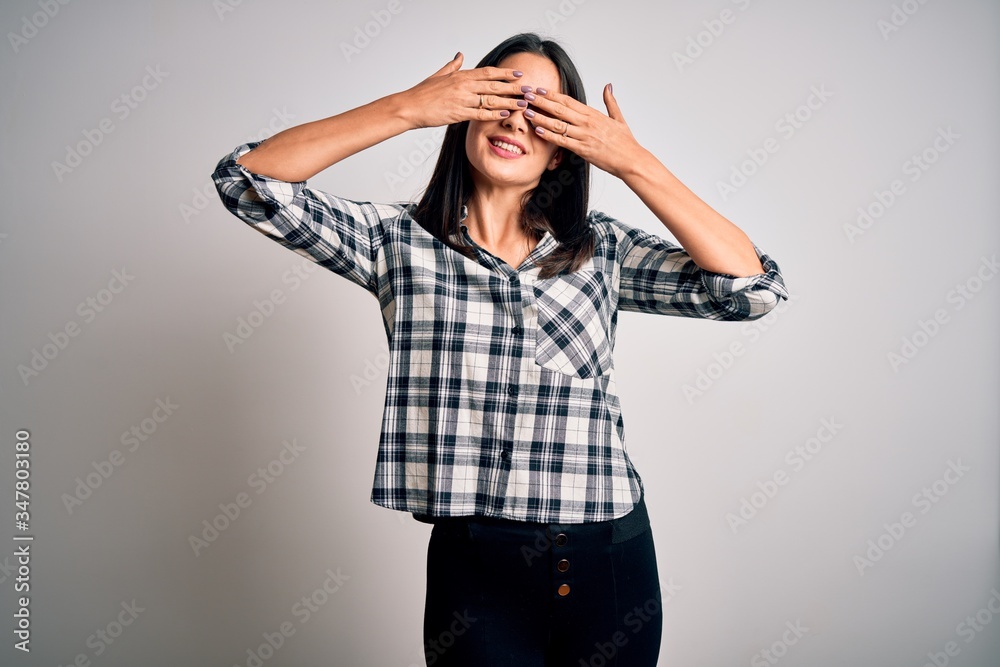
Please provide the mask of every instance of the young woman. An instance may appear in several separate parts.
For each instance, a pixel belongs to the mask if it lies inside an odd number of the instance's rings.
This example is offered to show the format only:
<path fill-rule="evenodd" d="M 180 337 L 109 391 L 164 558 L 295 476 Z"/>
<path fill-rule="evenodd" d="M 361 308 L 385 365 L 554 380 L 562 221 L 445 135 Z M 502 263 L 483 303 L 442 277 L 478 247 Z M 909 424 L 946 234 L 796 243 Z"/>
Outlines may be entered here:
<path fill-rule="evenodd" d="M 660 585 L 642 483 L 628 456 L 612 358 L 618 310 L 727 320 L 755 320 L 788 296 L 777 264 L 754 245 L 744 233 L 689 190 L 632 136 L 608 83 L 603 92 L 607 115 L 587 106 L 580 77 L 563 48 L 534 34 L 519 34 L 498 45 L 473 69 L 461 70 L 462 54 L 416 86 L 331 117 L 290 128 L 262 142 L 244 143 L 219 161 L 213 177 L 224 205 L 249 226 L 368 290 L 380 302 L 391 362 L 371 501 L 434 524 L 428 549 L 424 636 L 427 665 L 474 667 L 607 665 L 642 667 L 655 665 L 661 641 Z M 408 129 L 448 125 L 434 173 L 420 201 L 389 204 L 350 200 L 306 187 L 306 180 L 333 164 Z M 624 180 L 681 246 L 588 208 L 590 164 Z"/>

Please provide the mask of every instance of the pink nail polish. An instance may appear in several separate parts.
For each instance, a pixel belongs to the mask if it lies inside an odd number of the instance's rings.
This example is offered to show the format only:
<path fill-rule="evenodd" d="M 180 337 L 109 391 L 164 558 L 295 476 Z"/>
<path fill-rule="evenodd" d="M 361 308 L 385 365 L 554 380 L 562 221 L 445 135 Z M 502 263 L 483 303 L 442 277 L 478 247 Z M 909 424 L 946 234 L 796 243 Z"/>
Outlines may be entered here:
<path fill-rule="evenodd" d="M 538 93 L 542 95 L 543 95 L 547 94 L 547 90 L 543 88 L 537 88 L 536 91 Z"/>

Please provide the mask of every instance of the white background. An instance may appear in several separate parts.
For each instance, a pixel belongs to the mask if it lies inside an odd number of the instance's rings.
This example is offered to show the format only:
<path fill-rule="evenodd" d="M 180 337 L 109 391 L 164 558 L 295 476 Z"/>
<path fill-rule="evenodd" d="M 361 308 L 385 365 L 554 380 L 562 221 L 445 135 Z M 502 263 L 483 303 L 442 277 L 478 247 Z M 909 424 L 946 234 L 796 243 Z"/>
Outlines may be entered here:
<path fill-rule="evenodd" d="M 590 105 L 604 111 L 600 90 L 610 81 L 636 139 L 779 263 L 793 299 L 754 325 L 622 313 L 615 356 L 630 454 L 645 482 L 666 604 L 661 665 L 765 665 L 768 648 L 783 666 L 924 665 L 931 654 L 958 667 L 997 665 L 1000 623 L 987 606 L 1000 584 L 998 553 L 998 299 L 1000 280 L 985 263 L 998 255 L 998 4 L 981 0 L 888 2 L 544 2 L 471 3 L 401 0 L 394 15 L 386 2 L 50 2 L 19 0 L 3 3 L 0 270 L 0 443 L 0 522 L 4 665 L 64 665 L 82 654 L 95 665 L 238 665 L 285 621 L 296 630 L 264 665 L 420 666 L 427 526 L 369 502 L 385 385 L 385 336 L 376 300 L 330 271 L 315 271 L 297 286 L 283 276 L 306 261 L 245 226 L 223 208 L 209 178 L 218 160 L 242 142 L 350 109 L 420 82 L 462 50 L 470 68 L 493 46 L 516 32 L 534 30 L 563 43 L 583 75 Z M 317 175 L 309 185 L 353 199 L 396 202 L 419 196 L 432 167 L 440 134 L 429 129 L 395 137 Z M 13 650 L 14 440 L 21 427 L 32 434 L 32 653 Z M 623 183 L 595 170 L 591 207 L 669 239 L 669 233 Z M 286 298 L 246 341 L 230 351 L 223 337 L 277 288 Z M 189 541 L 242 491 L 253 501 L 197 556 Z M 248 481 L 293 439 L 305 449 L 268 484 L 254 487 Z M 322 587 L 329 568 L 342 584 L 307 621 L 292 613 L 297 601 Z M 65 499 L 117 449 L 123 458 L 84 501 L 68 506 Z M 843 426 L 800 467 L 785 455 L 815 438 L 825 418 Z M 779 147 L 731 193 L 719 189 L 771 137 Z M 131 600 L 144 609 L 110 645 L 96 637 Z M 144 424 L 151 433 L 131 452 L 121 435 Z M 745 498 L 760 505 L 746 524 L 730 524 Z M 795 644 L 781 645 L 787 621 L 809 629 Z M 781 471 L 788 477 L 769 497 L 752 494 Z M 859 206 L 881 214 L 853 237 Z M 898 178 L 902 192 L 881 212 L 876 203 Z M 77 333 L 57 350 L 49 337 L 75 323 Z M 82 144 L 85 155 L 68 170 L 53 166 Z M 157 398 L 179 406 L 159 423 Z M 778 122 L 796 112 L 802 121 L 792 134 Z M 934 163 L 914 172 L 912 157 L 926 154 Z M 942 483 L 950 461 L 966 470 Z M 118 99 L 139 85 L 133 109 Z M 830 96 L 807 107 L 814 87 Z M 124 288 L 112 279 L 115 270 L 131 276 Z M 78 305 L 104 298 L 100 313 Z"/>

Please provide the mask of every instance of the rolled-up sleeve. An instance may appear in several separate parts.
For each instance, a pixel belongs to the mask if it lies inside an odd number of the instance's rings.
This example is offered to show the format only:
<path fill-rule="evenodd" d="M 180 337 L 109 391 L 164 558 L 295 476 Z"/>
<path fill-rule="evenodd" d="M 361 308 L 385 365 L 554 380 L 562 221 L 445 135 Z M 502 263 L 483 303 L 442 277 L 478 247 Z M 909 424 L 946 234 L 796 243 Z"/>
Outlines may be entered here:
<path fill-rule="evenodd" d="M 598 212 L 596 215 L 612 224 L 618 239 L 617 257 L 620 268 L 618 310 L 721 320 L 752 320 L 763 316 L 776 306 L 780 299 L 789 298 L 778 264 L 755 245 L 754 249 L 764 269 L 764 273 L 741 278 L 700 268 L 682 247 L 639 228 L 632 227 Z"/>
<path fill-rule="evenodd" d="M 306 181 L 289 182 L 253 173 L 235 161 L 262 142 L 255 141 L 242 144 L 218 162 L 212 177 L 224 206 L 242 221 L 277 242 L 325 268 L 345 277 L 378 297 L 377 255 L 383 243 L 386 223 L 396 218 L 400 210 L 397 205 L 353 201 L 306 187 Z"/>

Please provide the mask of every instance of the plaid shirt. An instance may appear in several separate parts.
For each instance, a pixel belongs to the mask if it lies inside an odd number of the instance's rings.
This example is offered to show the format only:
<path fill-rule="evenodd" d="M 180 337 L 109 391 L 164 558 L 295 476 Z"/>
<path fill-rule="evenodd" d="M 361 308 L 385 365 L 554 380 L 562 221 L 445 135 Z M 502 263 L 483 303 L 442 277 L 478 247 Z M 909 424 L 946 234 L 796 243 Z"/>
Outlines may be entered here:
<path fill-rule="evenodd" d="M 413 220 L 414 203 L 383 204 L 350 200 L 306 187 L 305 182 L 287 182 L 252 173 L 234 161 L 261 142 L 249 142 L 220 159 L 212 176 L 224 206 L 243 222 L 304 257 L 368 290 L 379 302 L 391 356 L 371 502 L 381 506 L 429 516 L 477 515 L 547 523 L 577 523 L 609 520 L 629 513 L 642 494 L 642 482 L 627 454 L 612 354 L 619 310 L 723 320 L 750 320 L 763 316 L 787 295 L 778 265 L 754 246 L 766 273 L 742 278 L 702 270 L 680 246 L 593 210 L 587 214 L 596 236 L 595 253 L 579 271 L 541 280 L 536 262 L 556 249 L 558 242 L 547 232 L 517 270 L 477 245 L 475 261 L 448 247 Z M 464 241 L 474 244 L 463 223 Z"/>

